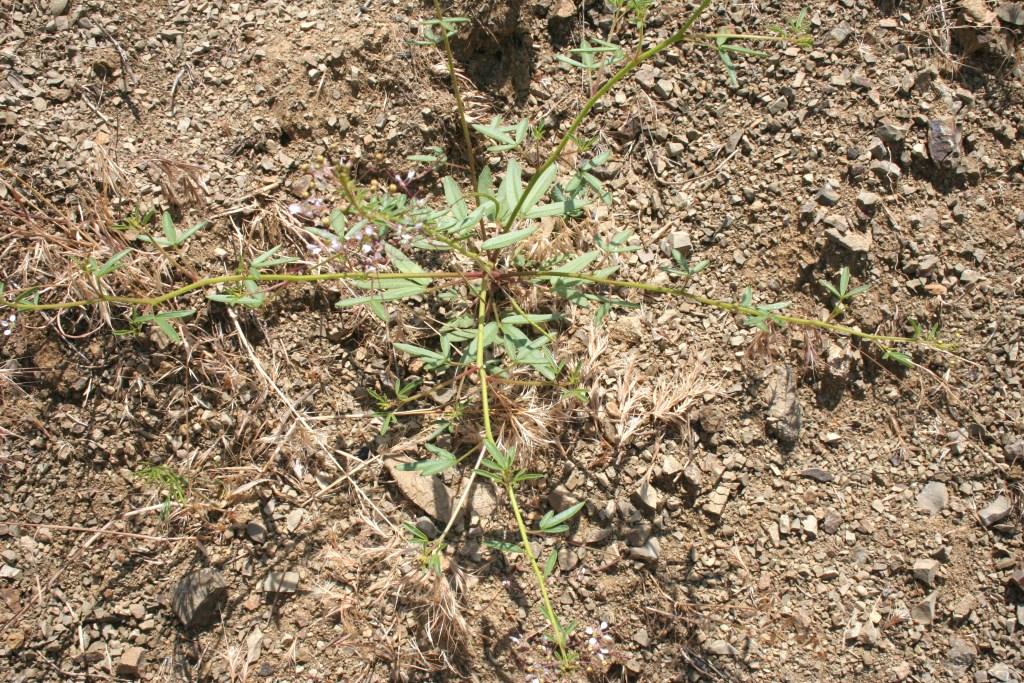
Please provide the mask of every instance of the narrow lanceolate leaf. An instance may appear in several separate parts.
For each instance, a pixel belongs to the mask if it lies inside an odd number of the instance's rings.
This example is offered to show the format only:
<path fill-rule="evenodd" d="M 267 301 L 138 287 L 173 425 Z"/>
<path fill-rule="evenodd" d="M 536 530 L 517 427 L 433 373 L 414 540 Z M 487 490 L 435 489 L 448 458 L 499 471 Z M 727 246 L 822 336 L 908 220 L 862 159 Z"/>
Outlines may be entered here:
<path fill-rule="evenodd" d="M 415 357 L 422 358 L 432 364 L 442 364 L 448 361 L 447 357 L 435 351 L 410 344 L 396 342 L 393 345 L 394 348 Z"/>
<path fill-rule="evenodd" d="M 551 576 L 555 568 L 558 554 L 556 549 L 553 549 L 550 554 L 545 564 L 543 572 L 544 577 L 547 578 Z"/>
<path fill-rule="evenodd" d="M 524 552 L 522 546 L 519 544 L 490 539 L 484 540 L 484 545 L 491 548 L 507 554 L 521 554 Z"/>
<path fill-rule="evenodd" d="M 390 290 L 376 294 L 365 296 L 346 299 L 339 301 L 334 305 L 338 308 L 344 308 L 376 302 L 391 301 L 403 299 L 419 295 L 426 291 L 426 288 L 421 286 L 415 286 L 406 288 Z"/>
<path fill-rule="evenodd" d="M 569 215 L 589 205 L 590 201 L 566 200 L 565 201 L 557 202 L 535 206 L 528 211 L 524 211 L 522 214 L 524 218 L 532 218 L 559 217 Z"/>
<path fill-rule="evenodd" d="M 539 226 L 533 226 L 516 230 L 493 237 L 483 242 L 480 248 L 485 251 L 504 248 L 515 245 L 530 236 L 537 230 Z"/>
<path fill-rule="evenodd" d="M 572 519 L 585 505 L 585 501 L 582 501 L 556 514 L 551 511 L 546 513 L 539 523 L 541 529 L 553 534 L 552 529 L 564 527 L 565 523 Z"/>
<path fill-rule="evenodd" d="M 501 321 L 503 325 L 525 325 L 540 324 L 562 319 L 562 316 L 558 314 L 532 314 L 522 315 L 517 314 L 504 317 Z"/>
<path fill-rule="evenodd" d="M 517 203 L 522 192 L 522 169 L 518 163 L 513 159 L 508 162 L 503 180 L 497 191 L 497 198 L 500 206 L 499 217 L 502 221 L 506 220 Z"/>
<path fill-rule="evenodd" d="M 525 198 L 521 210 L 524 216 L 528 216 L 530 211 L 534 208 L 538 201 L 547 193 L 554 181 L 557 173 L 557 166 L 553 163 L 539 176 Z"/>
<path fill-rule="evenodd" d="M 468 207 L 460 189 L 456 181 L 447 175 L 442 181 L 446 201 L 451 210 L 453 216 L 460 220 L 465 219 L 468 214 Z"/>
<path fill-rule="evenodd" d="M 156 317 L 152 322 L 174 343 L 181 343 L 181 337 L 167 319 Z"/>
<path fill-rule="evenodd" d="M 424 273 L 423 269 L 414 261 L 408 257 L 401 251 L 395 247 L 389 244 L 385 244 L 385 252 L 398 271 L 405 273 Z M 430 278 L 409 278 L 418 284 L 426 285 L 431 281 Z"/>

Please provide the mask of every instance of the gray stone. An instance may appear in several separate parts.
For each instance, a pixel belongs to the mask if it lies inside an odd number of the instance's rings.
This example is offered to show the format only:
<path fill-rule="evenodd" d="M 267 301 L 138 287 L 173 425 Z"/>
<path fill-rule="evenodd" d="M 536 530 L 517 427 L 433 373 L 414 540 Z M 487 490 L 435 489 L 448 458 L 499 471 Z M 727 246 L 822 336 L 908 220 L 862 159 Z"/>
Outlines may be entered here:
<path fill-rule="evenodd" d="M 789 366 L 777 365 L 771 370 L 767 381 L 768 401 L 768 408 L 765 425 L 767 433 L 778 440 L 783 447 L 792 448 L 798 443 L 802 424 L 802 411 L 797 392 L 797 383 L 795 374 Z"/>
<path fill-rule="evenodd" d="M 834 206 L 840 201 L 840 195 L 833 187 L 826 185 L 820 189 L 817 195 L 817 202 L 825 206 Z"/>
<path fill-rule="evenodd" d="M 808 478 L 820 483 L 828 483 L 833 481 L 834 477 L 831 473 L 819 468 L 808 468 L 800 472 L 800 477 Z"/>
<path fill-rule="evenodd" d="M 825 231 L 825 235 L 829 242 L 838 247 L 845 252 L 856 255 L 861 255 L 869 253 L 872 243 L 870 235 L 853 231 L 844 232 L 834 228 Z"/>
<path fill-rule="evenodd" d="M 116 674 L 120 676 L 136 678 L 141 676 L 142 662 L 144 652 L 141 647 L 128 647 L 122 654 L 116 667 Z"/>
<path fill-rule="evenodd" d="M 636 560 L 652 563 L 657 562 L 660 556 L 660 544 L 656 538 L 652 536 L 644 545 L 637 547 L 629 547 L 627 553 L 629 558 Z"/>
<path fill-rule="evenodd" d="M 186 574 L 174 588 L 171 598 L 171 608 L 185 628 L 190 629 L 204 626 L 212 622 L 225 604 L 229 595 L 221 574 L 211 567 Z"/>
<path fill-rule="evenodd" d="M 769 103 L 767 108 L 771 114 L 776 115 L 785 112 L 789 106 L 787 98 L 785 96 L 781 96 Z"/>
<path fill-rule="evenodd" d="M 932 514 L 937 514 L 947 507 L 949 501 L 949 497 L 946 485 L 943 482 L 931 481 L 924 486 L 917 497 L 917 503 L 919 508 Z"/>
<path fill-rule="evenodd" d="M 265 528 L 262 523 L 255 521 L 250 521 L 246 526 L 246 534 L 253 542 L 261 544 L 265 542 L 267 533 Z"/>
<path fill-rule="evenodd" d="M 977 649 L 970 643 L 965 641 L 958 637 L 954 636 L 950 638 L 950 645 L 946 657 L 946 666 L 948 671 L 954 678 L 958 678 L 964 675 L 974 664 L 977 654 Z"/>
<path fill-rule="evenodd" d="M 934 591 L 914 606 L 911 610 L 911 618 L 917 623 L 925 625 L 931 624 L 935 618 L 938 593 Z"/>
<path fill-rule="evenodd" d="M 982 522 L 986 527 L 990 527 L 1002 521 L 1008 517 L 1011 509 L 1011 505 L 1009 500 L 1005 495 L 1000 495 L 988 505 L 978 512 L 980 518 Z"/>
<path fill-rule="evenodd" d="M 50 0 L 48 8 L 48 11 L 51 16 L 57 16 L 62 15 L 67 11 L 69 4 L 69 0 Z"/>
<path fill-rule="evenodd" d="M 914 578 L 929 587 L 933 587 L 940 564 L 938 560 L 927 558 L 922 558 L 915 561 L 913 567 L 913 574 Z"/>
<path fill-rule="evenodd" d="M 876 128 L 875 135 L 884 142 L 891 144 L 901 142 L 906 136 L 907 132 L 906 128 L 890 123 L 884 122 Z"/>
<path fill-rule="evenodd" d="M 870 165 L 870 169 L 880 181 L 890 187 L 894 186 L 901 176 L 901 169 L 896 163 L 885 160 L 875 160 Z"/>
<path fill-rule="evenodd" d="M 867 191 L 864 191 L 858 194 L 857 201 L 858 206 L 866 213 L 871 213 L 874 211 L 881 199 L 879 195 L 875 193 Z"/>
<path fill-rule="evenodd" d="M 656 512 L 658 508 L 659 498 L 657 489 L 652 486 L 645 480 L 640 486 L 631 496 L 631 502 L 643 511 L 649 514 Z"/>
<path fill-rule="evenodd" d="M 641 647 L 648 647 L 650 643 L 650 637 L 648 632 L 645 628 L 641 628 L 634 632 L 632 639 Z"/>
<path fill-rule="evenodd" d="M 283 572 L 271 571 L 266 577 L 263 584 L 263 591 L 269 593 L 293 593 L 297 591 L 300 577 L 297 571 L 287 571 Z"/>
<path fill-rule="evenodd" d="M 738 654 L 737 650 L 730 644 L 726 641 L 721 639 L 716 639 L 707 642 L 704 647 L 707 652 L 713 655 L 734 657 Z"/>
<path fill-rule="evenodd" d="M 685 257 L 690 257 L 693 248 L 691 238 L 688 232 L 684 231 L 678 231 L 672 233 L 661 241 L 662 252 L 667 256 L 671 257 L 672 251 L 676 250 Z"/>
<path fill-rule="evenodd" d="M 837 512 L 833 510 L 829 510 L 825 515 L 822 526 L 823 530 L 828 534 L 835 534 L 841 526 L 843 522 L 842 516 Z"/>
<path fill-rule="evenodd" d="M 853 31 L 845 22 L 838 26 L 831 31 L 829 35 L 833 43 L 837 47 L 842 46 L 849 38 L 852 35 Z"/>
<path fill-rule="evenodd" d="M 661 97 L 666 98 L 670 97 L 673 93 L 675 89 L 674 82 L 669 79 L 662 78 L 657 80 L 654 87 L 655 93 Z"/>
<path fill-rule="evenodd" d="M 810 540 L 816 539 L 818 535 L 818 525 L 817 518 L 813 515 L 809 515 L 803 519 L 802 526 L 804 533 Z"/>

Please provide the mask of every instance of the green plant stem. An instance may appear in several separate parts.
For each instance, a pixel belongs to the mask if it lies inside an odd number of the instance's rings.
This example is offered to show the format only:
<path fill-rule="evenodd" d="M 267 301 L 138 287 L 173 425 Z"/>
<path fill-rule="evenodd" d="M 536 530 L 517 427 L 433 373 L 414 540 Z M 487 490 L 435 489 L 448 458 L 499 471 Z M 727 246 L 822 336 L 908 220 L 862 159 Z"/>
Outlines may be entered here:
<path fill-rule="evenodd" d="M 454 64 L 454 57 L 447 31 L 442 23 L 441 30 L 447 69 L 454 97 L 456 101 L 456 107 L 463 138 L 463 143 L 471 177 L 475 183 L 477 176 L 474 151 L 469 127 L 466 117 L 464 103 Z M 444 18 L 439 0 L 432 0 L 436 17 L 439 22 Z"/>
<path fill-rule="evenodd" d="M 563 152 L 593 108 L 620 82 L 648 59 L 690 37 L 689 31 L 710 4 L 711 0 L 702 0 L 675 33 L 647 50 L 640 53 L 634 57 L 609 78 L 587 101 L 576 116 L 554 150 L 549 155 L 533 175 L 512 211 L 502 227 L 507 230 L 518 216 L 526 199 L 537 182 L 548 168 L 558 161 Z"/>
<path fill-rule="evenodd" d="M 554 639 L 559 651 L 559 658 L 563 663 L 569 659 L 566 649 L 566 635 L 555 614 L 546 585 L 546 580 L 532 549 L 529 539 L 529 530 L 524 520 L 516 498 L 514 484 L 506 481 L 505 490 L 510 502 L 519 532 L 524 554 L 527 559 L 539 587 L 545 612 L 554 635 Z"/>

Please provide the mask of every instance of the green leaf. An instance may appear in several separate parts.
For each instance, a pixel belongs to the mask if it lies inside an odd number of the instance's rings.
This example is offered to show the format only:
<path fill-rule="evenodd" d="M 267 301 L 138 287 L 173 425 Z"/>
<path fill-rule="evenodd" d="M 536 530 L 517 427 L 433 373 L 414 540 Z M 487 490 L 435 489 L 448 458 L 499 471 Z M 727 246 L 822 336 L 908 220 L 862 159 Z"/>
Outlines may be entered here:
<path fill-rule="evenodd" d="M 515 245 L 530 236 L 537 230 L 539 226 L 534 226 L 516 230 L 498 235 L 486 240 L 481 244 L 480 249 L 485 251 L 504 248 Z"/>
<path fill-rule="evenodd" d="M 526 218 L 560 217 L 574 214 L 589 205 L 590 201 L 568 200 L 536 206 L 521 215 Z"/>
<path fill-rule="evenodd" d="M 432 368 L 440 367 L 448 362 L 448 358 L 440 353 L 421 347 L 409 344 L 396 342 L 393 347 L 412 356 L 422 358 L 428 362 L 428 366 Z"/>
<path fill-rule="evenodd" d="M 516 159 L 510 159 L 507 165 L 505 175 L 497 191 L 497 197 L 499 205 L 499 218 L 503 221 L 510 215 L 512 210 L 518 202 L 522 189 L 522 170 Z"/>
<path fill-rule="evenodd" d="M 421 273 L 425 271 L 414 261 L 408 257 L 399 249 L 389 244 L 385 244 L 385 252 L 398 271 L 404 273 Z M 412 281 L 425 286 L 431 282 L 431 278 L 410 278 Z"/>
<path fill-rule="evenodd" d="M 456 181 L 449 176 L 442 179 L 442 184 L 446 201 L 452 213 L 457 219 L 462 220 L 466 218 L 468 214 L 468 207 L 460 189 Z"/>
<path fill-rule="evenodd" d="M 275 254 L 281 249 L 281 244 L 264 252 L 255 258 L 251 264 L 251 268 L 258 271 L 263 269 L 295 262 L 298 259 L 288 256 L 274 258 Z"/>
<path fill-rule="evenodd" d="M 547 193 L 554 181 L 557 173 L 557 168 L 555 164 L 551 164 L 537 179 L 523 201 L 521 211 L 524 216 L 528 216 L 530 212 L 541 198 Z"/>
<path fill-rule="evenodd" d="M 529 314 L 525 315 L 515 314 L 502 318 L 501 323 L 505 325 L 528 325 L 541 324 L 556 320 L 560 320 L 564 317 L 559 314 Z"/>
<path fill-rule="evenodd" d="M 418 286 L 391 290 L 372 295 L 344 299 L 334 304 L 338 308 L 344 308 L 376 302 L 390 301 L 403 299 L 417 296 L 426 291 L 426 287 Z"/>
<path fill-rule="evenodd" d="M 423 544 L 429 543 L 430 540 L 423 531 L 414 525 L 408 522 L 403 522 L 403 527 L 406 531 L 411 536 L 413 541 Z"/>
<path fill-rule="evenodd" d="M 177 233 L 171 214 L 167 211 L 162 213 L 161 221 L 163 234 L 167 244 L 171 245 L 176 243 Z"/>
<path fill-rule="evenodd" d="M 508 554 L 523 554 L 524 552 L 522 547 L 520 544 L 492 539 L 487 539 L 483 542 L 485 546 Z"/>
<path fill-rule="evenodd" d="M 585 505 L 585 501 L 582 501 L 561 512 L 556 514 L 549 510 L 542 518 L 539 523 L 539 528 L 546 533 L 560 533 L 568 529 L 566 523 L 574 517 Z"/>
<path fill-rule="evenodd" d="M 543 569 L 543 576 L 548 579 L 552 574 L 555 568 L 557 561 L 557 549 L 552 549 L 546 562 Z"/>
<path fill-rule="evenodd" d="M 98 277 L 102 277 L 111 273 L 120 265 L 121 260 L 131 252 L 131 249 L 125 249 L 115 254 L 103 264 L 95 268 L 94 272 Z"/>

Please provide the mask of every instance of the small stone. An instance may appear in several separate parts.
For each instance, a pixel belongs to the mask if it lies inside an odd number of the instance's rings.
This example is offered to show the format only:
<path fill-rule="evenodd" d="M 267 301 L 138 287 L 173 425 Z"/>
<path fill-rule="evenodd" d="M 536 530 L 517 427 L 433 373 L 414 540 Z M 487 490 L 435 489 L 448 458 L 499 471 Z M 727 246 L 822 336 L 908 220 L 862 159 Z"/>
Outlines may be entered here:
<path fill-rule="evenodd" d="M 658 491 L 645 480 L 641 485 L 631 496 L 631 502 L 640 509 L 652 514 L 657 511 L 659 500 Z"/>
<path fill-rule="evenodd" d="M 874 192 L 864 191 L 858 194 L 857 201 L 858 206 L 866 213 L 873 213 L 873 212 L 882 198 Z"/>
<path fill-rule="evenodd" d="M 435 539 L 440 533 L 434 521 L 429 516 L 425 516 L 418 517 L 414 525 L 427 536 L 431 540 Z"/>
<path fill-rule="evenodd" d="M 973 594 L 968 594 L 959 600 L 953 608 L 952 612 L 955 620 L 959 621 L 963 621 L 967 619 L 976 607 L 977 601 Z"/>
<path fill-rule="evenodd" d="M 987 670 L 988 675 L 998 681 L 1011 681 L 1009 667 L 1004 663 L 997 663 Z"/>
<path fill-rule="evenodd" d="M 818 525 L 817 518 L 813 515 L 809 515 L 802 520 L 802 527 L 804 532 L 808 539 L 813 540 L 817 538 L 818 534 Z"/>
<path fill-rule="evenodd" d="M 0 568 L 0 578 L 7 579 L 12 579 L 17 577 L 21 574 L 21 570 L 18 568 L 7 564 L 3 564 Z"/>
<path fill-rule="evenodd" d="M 558 551 L 557 560 L 559 569 L 563 572 L 570 572 L 578 565 L 579 561 L 578 555 L 572 550 L 567 548 L 563 548 Z"/>
<path fill-rule="evenodd" d="M 633 635 L 632 639 L 641 647 L 648 647 L 650 643 L 650 638 L 648 632 L 645 628 L 639 628 Z"/>
<path fill-rule="evenodd" d="M 947 488 L 943 482 L 931 481 L 924 486 L 917 497 L 918 508 L 932 514 L 937 514 L 947 507 L 949 500 Z"/>
<path fill-rule="evenodd" d="M 683 143 L 676 141 L 668 142 L 667 149 L 668 153 L 671 158 L 680 158 L 686 152 L 686 147 Z"/>
<path fill-rule="evenodd" d="M 830 242 L 846 252 L 853 254 L 865 254 L 869 253 L 872 242 L 870 235 L 853 231 L 843 232 L 837 229 L 833 228 L 825 231 L 825 236 Z"/>
<path fill-rule="evenodd" d="M 693 248 L 691 238 L 689 233 L 685 231 L 678 231 L 672 233 L 661 242 L 662 253 L 671 258 L 673 250 L 678 251 L 683 257 L 690 257 Z"/>
<path fill-rule="evenodd" d="M 254 521 L 250 521 L 246 526 L 246 534 L 253 542 L 261 544 L 265 542 L 266 538 L 266 529 L 260 522 Z"/>
<path fill-rule="evenodd" d="M 884 123 L 875 129 L 875 135 L 884 142 L 891 144 L 901 142 L 905 137 L 907 133 L 906 129 L 891 123 Z"/>
<path fill-rule="evenodd" d="M 227 600 L 228 592 L 222 577 L 215 569 L 207 568 L 186 574 L 174 588 L 171 599 L 171 607 L 186 629 L 204 626 L 213 621 Z"/>
<path fill-rule="evenodd" d="M 938 560 L 927 558 L 923 558 L 915 561 L 913 567 L 913 574 L 914 578 L 929 587 L 933 587 L 940 564 Z"/>
<path fill-rule="evenodd" d="M 893 668 L 893 674 L 896 681 L 903 681 L 910 677 L 913 671 L 913 670 L 910 664 L 906 662 L 902 662 Z"/>
<path fill-rule="evenodd" d="M 840 194 L 828 184 L 820 189 L 817 195 L 817 199 L 818 203 L 827 206 L 834 206 L 840 201 Z"/>
<path fill-rule="evenodd" d="M 1004 23 L 1015 26 L 1024 26 L 1024 6 L 1017 2 L 1004 2 L 997 7 L 995 11 L 996 16 Z"/>
<path fill-rule="evenodd" d="M 853 32 L 851 28 L 847 24 L 843 23 L 832 30 L 829 35 L 833 43 L 837 47 L 842 46 L 848 39 Z"/>
<path fill-rule="evenodd" d="M 136 677 L 140 677 L 141 673 L 142 659 L 145 651 L 140 647 L 128 647 L 122 654 L 118 662 L 115 673 L 119 676 Z"/>
<path fill-rule="evenodd" d="M 69 5 L 69 0 L 51 0 L 48 7 L 48 11 L 51 16 L 59 16 L 65 14 Z"/>
<path fill-rule="evenodd" d="M 656 538 L 652 536 L 644 545 L 637 547 L 629 547 L 627 553 L 630 558 L 636 560 L 653 563 L 657 562 L 660 556 L 660 544 Z"/>
<path fill-rule="evenodd" d="M 288 513 L 286 520 L 286 528 L 289 533 L 293 533 L 298 529 L 302 522 L 304 514 L 304 510 L 300 508 L 296 508 Z"/>
<path fill-rule="evenodd" d="M 806 478 L 813 480 L 820 483 L 828 483 L 833 481 L 834 477 L 831 473 L 819 468 L 808 468 L 800 472 L 800 476 Z"/>
<path fill-rule="evenodd" d="M 560 484 L 548 494 L 547 500 L 549 508 L 553 510 L 557 513 L 569 508 L 580 501 L 565 485 Z"/>
<path fill-rule="evenodd" d="M 1009 499 L 1005 495 L 1000 495 L 988 505 L 977 513 L 985 527 L 990 527 L 1002 521 L 1008 517 L 1010 512 L 1011 506 Z"/>
<path fill-rule="evenodd" d="M 911 610 L 911 618 L 917 623 L 925 625 L 931 624 L 935 618 L 936 607 L 938 592 L 932 592 L 925 598 L 914 606 Z"/>
<path fill-rule="evenodd" d="M 776 115 L 786 111 L 789 105 L 786 96 L 780 96 L 769 104 L 767 108 L 771 114 Z"/>
<path fill-rule="evenodd" d="M 950 645 L 946 657 L 946 666 L 951 675 L 955 678 L 963 676 L 974 664 L 977 654 L 977 649 L 971 644 L 958 637 L 954 636 L 950 638 Z"/>
<path fill-rule="evenodd" d="M 671 79 L 658 79 L 654 88 L 655 93 L 664 98 L 670 97 L 674 91 L 674 83 Z"/>
<path fill-rule="evenodd" d="M 831 535 L 837 533 L 843 522 L 843 518 L 839 513 L 833 510 L 829 510 L 826 514 L 822 526 L 824 532 Z"/>
<path fill-rule="evenodd" d="M 765 424 L 766 432 L 778 440 L 784 448 L 793 448 L 799 440 L 802 422 L 802 412 L 797 393 L 797 379 L 789 366 L 777 365 L 770 372 L 767 384 L 768 398 L 768 409 Z"/>
<path fill-rule="evenodd" d="M 300 577 L 297 571 L 288 571 L 282 572 L 270 571 L 263 582 L 263 591 L 269 593 L 293 593 L 297 591 Z"/>
<path fill-rule="evenodd" d="M 705 649 L 708 653 L 720 656 L 724 656 L 735 657 L 738 653 L 734 647 L 726 641 L 721 639 L 716 639 L 710 641 L 705 644 Z"/>

